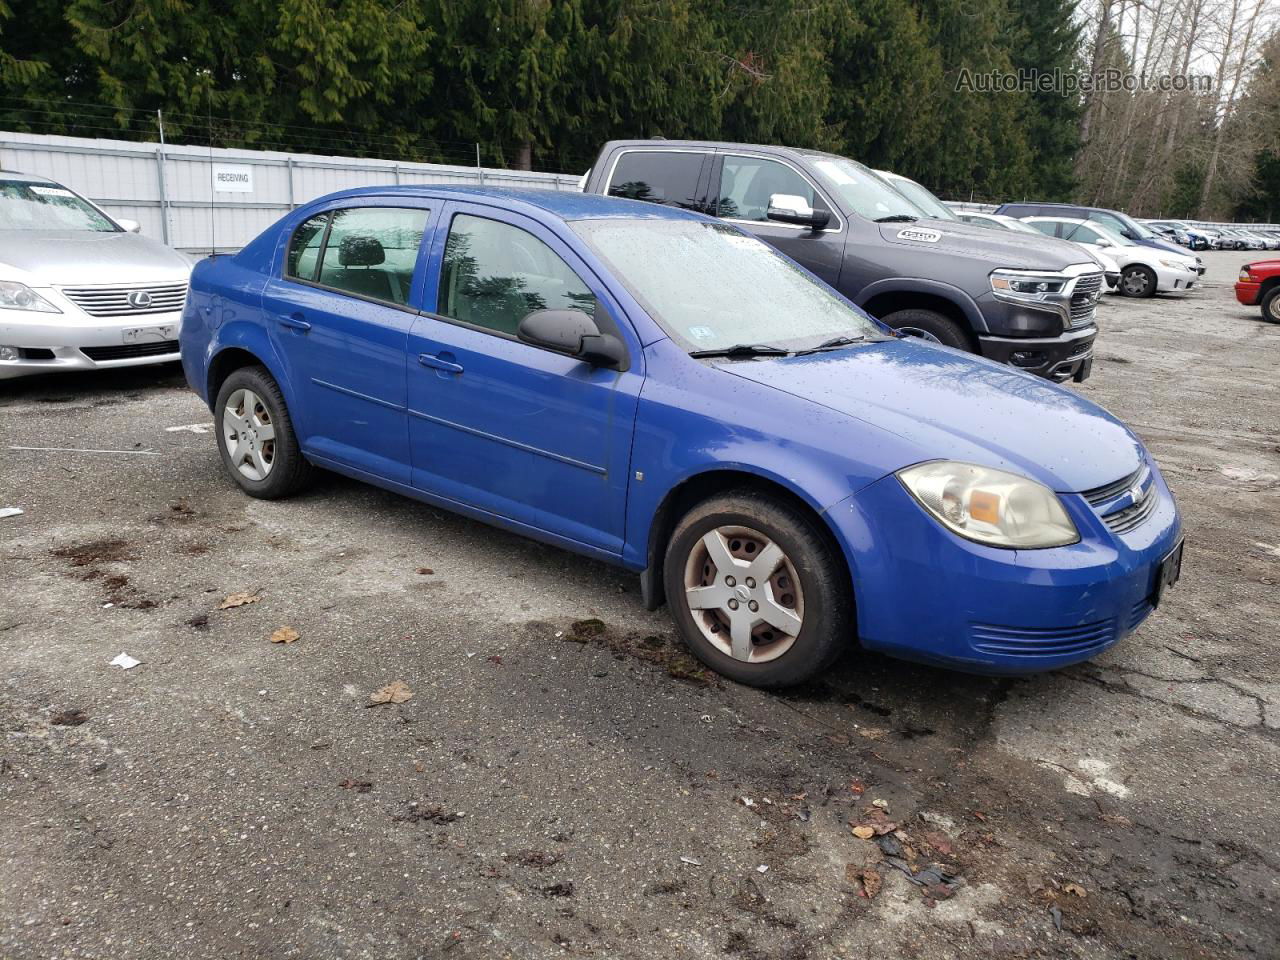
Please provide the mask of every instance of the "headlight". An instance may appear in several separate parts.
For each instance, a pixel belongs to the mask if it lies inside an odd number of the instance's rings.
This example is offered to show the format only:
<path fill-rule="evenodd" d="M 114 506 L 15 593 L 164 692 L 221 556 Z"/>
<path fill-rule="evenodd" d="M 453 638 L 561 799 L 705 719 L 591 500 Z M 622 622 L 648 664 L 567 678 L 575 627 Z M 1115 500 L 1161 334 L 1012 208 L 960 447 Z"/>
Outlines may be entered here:
<path fill-rule="evenodd" d="M 1063 278 L 1048 275 L 1044 276 L 1008 271 L 997 270 L 991 274 L 990 279 L 992 290 L 1000 293 L 1018 295 L 1032 299 L 1038 299 L 1044 294 L 1061 292 L 1067 281 Z"/>
<path fill-rule="evenodd" d="M 1251 282 L 1253 278 L 1247 267 L 1242 267 L 1239 274 L 1238 279 L 1243 282 Z"/>
<path fill-rule="evenodd" d="M 961 462 L 936 461 L 905 468 L 897 473 L 898 478 L 919 503 L 945 526 L 961 536 L 988 545 L 1019 548 L 1047 548 L 1079 542 L 1079 533 L 1055 493 L 1040 483 L 1008 472 Z"/>
<path fill-rule="evenodd" d="M 0 281 L 0 309 L 7 309 L 54 313 L 60 313 L 61 311 L 31 288 L 21 283 L 8 281 Z"/>
<path fill-rule="evenodd" d="M 1186 261 L 1171 259 L 1159 259 L 1159 263 L 1164 266 L 1173 269 L 1188 270 L 1195 269 Z"/>

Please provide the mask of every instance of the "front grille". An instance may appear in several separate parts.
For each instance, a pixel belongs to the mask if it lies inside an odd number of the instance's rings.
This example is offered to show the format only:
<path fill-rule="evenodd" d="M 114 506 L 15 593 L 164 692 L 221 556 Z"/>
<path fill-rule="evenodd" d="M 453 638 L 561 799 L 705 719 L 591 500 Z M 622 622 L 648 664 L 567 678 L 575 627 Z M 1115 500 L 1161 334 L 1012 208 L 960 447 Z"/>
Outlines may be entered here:
<path fill-rule="evenodd" d="M 1156 487 L 1153 482 L 1141 495 L 1138 500 L 1129 506 L 1103 516 L 1103 521 L 1113 532 L 1122 533 L 1130 531 L 1142 523 L 1155 509 L 1157 505 Z"/>
<path fill-rule="evenodd" d="M 1144 464 L 1132 473 L 1113 482 L 1085 491 L 1081 494 L 1092 506 L 1097 507 L 1119 496 L 1131 488 L 1142 479 L 1148 468 Z"/>
<path fill-rule="evenodd" d="M 1137 628 L 1153 610 L 1154 608 L 1149 599 L 1143 599 L 1134 605 L 1130 612 L 1127 624 L 1127 630 L 1131 631 Z"/>
<path fill-rule="evenodd" d="M 185 283 L 176 284 L 106 287 L 62 288 L 61 292 L 70 300 L 90 315 L 100 317 L 143 315 L 180 311 L 184 303 L 187 287 Z"/>
<path fill-rule="evenodd" d="M 21 359 L 33 361 L 51 361 L 55 359 L 55 355 L 52 350 L 45 348 L 19 348 L 18 351 Z"/>
<path fill-rule="evenodd" d="M 113 346 L 81 347 L 80 351 L 94 361 L 107 361 L 177 354 L 179 350 L 179 343 L 175 340 Z"/>
<path fill-rule="evenodd" d="M 993 654 L 1010 654 L 1024 656 L 1057 656 L 1085 652 L 1105 647 L 1116 638 L 1115 621 L 1108 619 L 1075 626 L 1056 628 L 1016 627 L 977 623 L 970 624 L 970 634 L 974 648 Z"/>
<path fill-rule="evenodd" d="M 1097 298 L 1104 280 L 1102 272 L 1082 276 L 1077 280 L 1070 302 L 1070 321 L 1072 327 L 1082 327 L 1094 322 Z"/>

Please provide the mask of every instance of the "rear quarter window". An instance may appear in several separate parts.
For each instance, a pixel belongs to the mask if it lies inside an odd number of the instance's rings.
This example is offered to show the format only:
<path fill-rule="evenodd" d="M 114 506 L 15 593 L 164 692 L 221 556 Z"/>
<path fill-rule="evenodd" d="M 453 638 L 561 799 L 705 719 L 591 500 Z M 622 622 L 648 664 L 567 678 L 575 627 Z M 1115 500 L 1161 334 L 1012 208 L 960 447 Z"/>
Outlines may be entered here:
<path fill-rule="evenodd" d="M 709 154 L 697 152 L 655 151 L 644 150 L 623 152 L 614 166 L 607 189 L 608 195 L 702 211 L 704 207 L 701 185 L 701 175 Z"/>

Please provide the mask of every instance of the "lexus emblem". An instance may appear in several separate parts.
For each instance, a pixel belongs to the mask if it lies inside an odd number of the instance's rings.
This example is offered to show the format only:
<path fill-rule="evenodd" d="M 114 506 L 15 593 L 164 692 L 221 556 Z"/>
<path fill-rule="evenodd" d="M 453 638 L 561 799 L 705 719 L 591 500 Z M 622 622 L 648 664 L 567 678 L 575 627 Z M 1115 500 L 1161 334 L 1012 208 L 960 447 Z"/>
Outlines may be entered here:
<path fill-rule="evenodd" d="M 151 294 L 145 290 L 136 290 L 128 293 L 127 298 L 128 305 L 136 309 L 145 309 L 151 307 L 153 302 Z"/>

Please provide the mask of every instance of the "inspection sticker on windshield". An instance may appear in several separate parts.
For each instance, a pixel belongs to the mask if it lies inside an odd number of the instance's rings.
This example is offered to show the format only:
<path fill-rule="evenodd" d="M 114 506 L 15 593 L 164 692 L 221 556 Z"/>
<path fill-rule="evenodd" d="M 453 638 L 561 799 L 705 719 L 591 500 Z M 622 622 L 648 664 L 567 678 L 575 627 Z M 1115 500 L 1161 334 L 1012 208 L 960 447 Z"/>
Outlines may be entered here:
<path fill-rule="evenodd" d="M 705 326 L 695 326 L 688 329 L 689 336 L 697 340 L 703 340 L 712 339 L 715 335 L 713 329 Z"/>
<path fill-rule="evenodd" d="M 913 228 L 902 229 L 897 235 L 897 239 L 928 243 L 935 243 L 939 241 L 941 237 L 941 233 L 935 230 L 924 228 Z"/>

